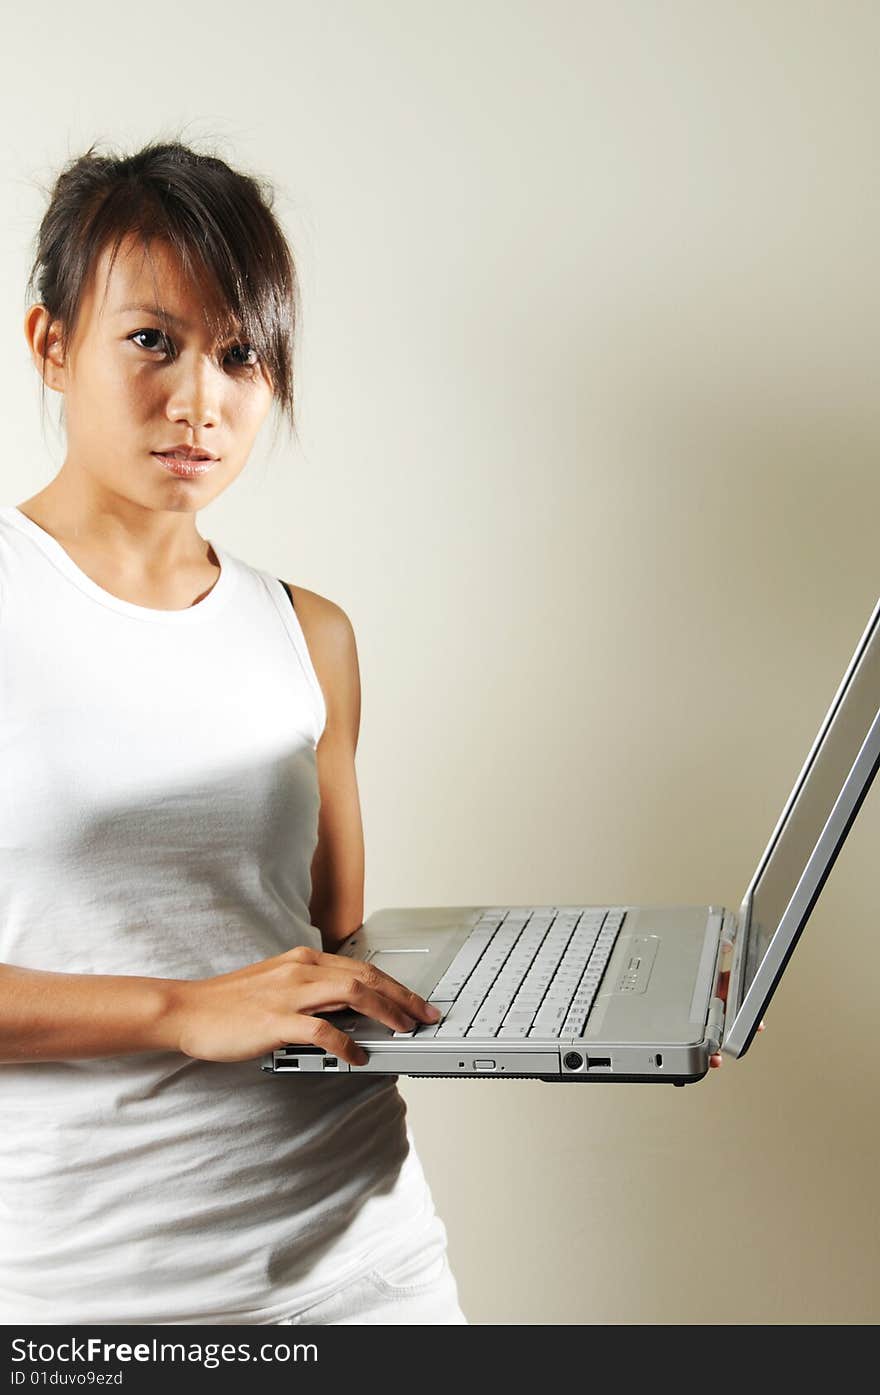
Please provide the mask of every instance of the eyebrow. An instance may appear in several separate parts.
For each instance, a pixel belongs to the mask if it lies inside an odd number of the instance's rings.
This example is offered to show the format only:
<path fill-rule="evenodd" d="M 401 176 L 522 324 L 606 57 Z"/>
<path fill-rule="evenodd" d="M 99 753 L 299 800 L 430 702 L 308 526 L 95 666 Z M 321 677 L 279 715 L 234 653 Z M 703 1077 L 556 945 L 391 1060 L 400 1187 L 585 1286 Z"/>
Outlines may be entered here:
<path fill-rule="evenodd" d="M 183 329 L 190 329 L 190 322 L 158 306 L 144 303 L 133 303 L 120 306 L 115 313 L 118 315 L 123 313 L 134 312 L 146 313 L 166 321 Z M 231 333 L 240 333 L 240 326 L 232 326 Z"/>
<path fill-rule="evenodd" d="M 151 314 L 160 319 L 164 317 L 169 322 L 184 328 L 189 327 L 189 322 L 156 305 L 144 304 L 127 304 L 118 308 L 117 314 L 129 312 L 141 312 Z"/>

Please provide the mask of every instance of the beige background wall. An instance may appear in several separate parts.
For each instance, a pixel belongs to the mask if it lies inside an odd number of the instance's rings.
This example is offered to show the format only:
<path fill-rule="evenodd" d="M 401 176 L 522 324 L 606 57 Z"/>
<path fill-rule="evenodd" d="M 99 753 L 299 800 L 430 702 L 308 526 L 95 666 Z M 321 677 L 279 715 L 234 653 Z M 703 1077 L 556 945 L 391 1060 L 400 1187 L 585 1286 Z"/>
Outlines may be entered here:
<path fill-rule="evenodd" d="M 738 903 L 876 599 L 880 194 L 876 143 L 880 9 L 868 0 L 488 1 L 149 5 L 148 10 L 84 1 L 15 12 L 0 67 L 2 402 L 1 501 L 20 502 L 52 478 L 64 455 L 58 435 L 40 435 L 37 386 L 21 333 L 24 280 L 43 195 L 63 160 L 102 137 L 127 148 L 174 130 L 273 180 L 303 281 L 299 444 L 270 451 L 268 430 L 239 483 L 200 517 L 200 530 L 246 559 L 336 599 L 351 615 L 358 637 L 364 695 L 359 770 L 367 849 L 367 905 L 613 901 Z M 468 1315 L 473 1323 L 876 1322 L 880 1316 L 876 1190 L 879 794 L 868 798 L 750 1054 L 688 1089 L 402 1081 Z"/>

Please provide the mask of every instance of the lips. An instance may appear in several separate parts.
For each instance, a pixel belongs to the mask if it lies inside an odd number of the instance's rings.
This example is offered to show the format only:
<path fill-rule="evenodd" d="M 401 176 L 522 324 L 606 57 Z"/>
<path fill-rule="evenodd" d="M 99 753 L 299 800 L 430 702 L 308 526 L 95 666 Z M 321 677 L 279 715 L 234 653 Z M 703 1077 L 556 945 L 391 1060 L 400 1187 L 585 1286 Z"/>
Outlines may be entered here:
<path fill-rule="evenodd" d="M 179 445 L 161 449 L 151 453 L 170 458 L 174 458 L 191 461 L 206 460 L 214 460 L 218 458 L 206 450 L 193 446 Z"/>
<path fill-rule="evenodd" d="M 191 458 L 185 455 L 151 452 L 159 464 L 168 471 L 181 478 L 196 478 L 209 472 L 217 461 L 215 457 L 201 458 Z"/>

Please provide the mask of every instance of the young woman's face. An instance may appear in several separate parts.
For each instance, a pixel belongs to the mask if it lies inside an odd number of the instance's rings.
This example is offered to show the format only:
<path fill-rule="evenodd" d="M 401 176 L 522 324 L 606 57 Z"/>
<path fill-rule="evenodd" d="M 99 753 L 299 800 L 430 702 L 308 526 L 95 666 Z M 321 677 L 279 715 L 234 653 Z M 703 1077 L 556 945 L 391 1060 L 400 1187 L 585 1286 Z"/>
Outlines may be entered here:
<path fill-rule="evenodd" d="M 50 365 L 46 383 L 64 392 L 68 451 L 64 468 L 85 472 L 97 496 L 123 498 L 151 509 L 191 512 L 204 508 L 234 480 L 245 465 L 256 436 L 272 402 L 272 385 L 253 348 L 234 336 L 213 343 L 204 316 L 205 301 L 198 287 L 185 283 L 172 251 L 159 242 L 151 245 L 152 270 L 139 241 L 129 239 L 121 245 L 108 281 L 109 248 L 100 258 L 66 357 L 50 335 Z M 184 445 L 198 446 L 218 458 L 205 473 L 184 479 L 166 470 L 154 453 Z M 164 306 L 168 324 L 167 339 L 159 317 L 144 306 Z"/>

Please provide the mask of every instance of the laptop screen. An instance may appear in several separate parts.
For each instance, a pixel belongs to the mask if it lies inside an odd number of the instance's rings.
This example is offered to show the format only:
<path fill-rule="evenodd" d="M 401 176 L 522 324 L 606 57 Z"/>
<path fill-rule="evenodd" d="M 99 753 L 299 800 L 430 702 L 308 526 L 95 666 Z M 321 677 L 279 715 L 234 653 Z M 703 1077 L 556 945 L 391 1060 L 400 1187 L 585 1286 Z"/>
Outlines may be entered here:
<path fill-rule="evenodd" d="M 819 893 L 875 773 L 876 720 L 880 711 L 880 606 L 878 602 L 800 775 L 752 883 L 752 911 L 741 1003 L 765 962 L 777 931 L 782 925 L 786 944 L 773 946 L 774 974 L 762 973 L 762 990 L 772 990 Z M 847 798 L 841 797 L 848 780 Z M 858 771 L 854 769 L 861 752 Z"/>

